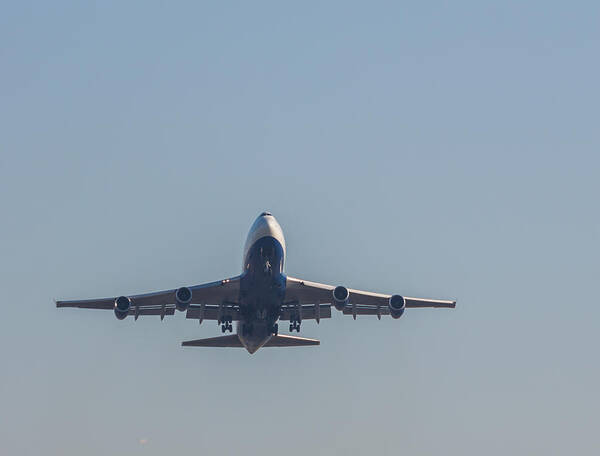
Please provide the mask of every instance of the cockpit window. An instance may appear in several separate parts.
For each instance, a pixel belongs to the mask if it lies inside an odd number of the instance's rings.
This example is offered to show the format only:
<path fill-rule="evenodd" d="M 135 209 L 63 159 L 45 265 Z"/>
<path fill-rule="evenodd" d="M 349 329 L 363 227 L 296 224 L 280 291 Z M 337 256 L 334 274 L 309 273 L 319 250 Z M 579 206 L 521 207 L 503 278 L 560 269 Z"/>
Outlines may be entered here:
<path fill-rule="evenodd" d="M 259 215 L 262 216 L 271 216 L 273 215 L 269 212 L 265 212 L 267 211 L 263 212 Z"/>

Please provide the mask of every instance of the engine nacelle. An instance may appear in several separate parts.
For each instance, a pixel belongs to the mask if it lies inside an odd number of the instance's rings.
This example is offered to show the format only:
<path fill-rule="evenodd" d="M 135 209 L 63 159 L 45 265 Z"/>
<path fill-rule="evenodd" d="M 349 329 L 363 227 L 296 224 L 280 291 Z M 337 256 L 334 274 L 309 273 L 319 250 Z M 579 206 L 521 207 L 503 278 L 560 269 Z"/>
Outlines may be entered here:
<path fill-rule="evenodd" d="M 403 314 L 405 310 L 405 300 L 402 296 L 398 295 L 392 295 L 389 300 L 388 305 L 390 311 L 390 315 L 395 319 L 400 318 Z"/>
<path fill-rule="evenodd" d="M 192 291 L 187 287 L 181 287 L 177 289 L 175 294 L 176 302 L 176 306 L 177 310 L 184 312 L 189 306 L 192 300 Z"/>
<path fill-rule="evenodd" d="M 333 303 L 335 307 L 338 311 L 343 311 L 348 303 L 349 299 L 349 291 L 346 287 L 342 286 L 337 286 L 333 291 Z"/>
<path fill-rule="evenodd" d="M 122 320 L 128 316 L 131 305 L 131 299 L 125 296 L 121 296 L 116 299 L 114 305 L 114 312 L 117 319 Z"/>

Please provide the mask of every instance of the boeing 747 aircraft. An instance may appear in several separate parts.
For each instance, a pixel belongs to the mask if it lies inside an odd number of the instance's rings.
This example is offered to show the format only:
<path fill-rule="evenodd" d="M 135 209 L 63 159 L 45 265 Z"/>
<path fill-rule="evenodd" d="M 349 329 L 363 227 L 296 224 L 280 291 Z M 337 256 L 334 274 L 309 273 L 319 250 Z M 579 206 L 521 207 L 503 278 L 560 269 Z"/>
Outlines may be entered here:
<path fill-rule="evenodd" d="M 113 310 L 119 321 L 129 316 L 160 315 L 161 319 L 178 311 L 185 312 L 188 319 L 217 321 L 223 333 L 234 331 L 232 324 L 236 320 L 236 334 L 183 342 L 182 346 L 211 347 L 243 347 L 252 354 L 262 347 L 281 347 L 319 345 L 318 340 L 278 334 L 278 321 L 289 321 L 289 332 L 300 331 L 301 321 L 311 319 L 319 323 L 321 318 L 331 318 L 331 306 L 346 315 L 376 315 L 380 320 L 382 315 L 389 315 L 396 320 L 402 316 L 406 308 L 440 307 L 455 308 L 456 301 L 425 299 L 375 293 L 312 282 L 287 276 L 284 272 L 286 247 L 282 229 L 271 213 L 263 212 L 252 225 L 244 247 L 242 273 L 238 276 L 215 282 L 145 294 L 85 300 L 57 301 L 55 306 Z"/>

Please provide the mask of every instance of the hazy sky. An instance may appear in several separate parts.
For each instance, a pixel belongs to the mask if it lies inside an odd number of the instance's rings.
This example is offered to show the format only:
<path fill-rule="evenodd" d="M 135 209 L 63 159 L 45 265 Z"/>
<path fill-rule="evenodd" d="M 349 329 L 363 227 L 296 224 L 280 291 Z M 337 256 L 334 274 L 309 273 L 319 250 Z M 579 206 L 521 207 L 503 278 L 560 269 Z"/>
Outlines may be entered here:
<path fill-rule="evenodd" d="M 0 8 L 0 273 L 3 307 L 0 323 L 0 453 L 20 455 L 197 455 L 201 454 L 314 455 L 596 455 L 600 450 L 599 411 L 600 143 L 600 8 L 597 2 L 513 1 L 401 2 L 239 2 L 56 2 L 4 2 Z M 51 299 L 95 297 L 144 292 L 215 280 L 240 273 L 243 240 L 254 218 L 263 210 L 271 210 L 282 225 L 288 244 L 287 273 L 307 279 L 389 293 L 458 300 L 457 310 L 409 310 L 401 320 L 342 317 L 303 324 L 301 335 L 320 338 L 321 347 L 261 350 L 251 357 L 245 350 L 180 348 L 181 340 L 220 335 L 214 321 L 199 325 L 179 314 L 160 323 L 158 316 L 118 321 L 111 312 L 56 309 Z"/>

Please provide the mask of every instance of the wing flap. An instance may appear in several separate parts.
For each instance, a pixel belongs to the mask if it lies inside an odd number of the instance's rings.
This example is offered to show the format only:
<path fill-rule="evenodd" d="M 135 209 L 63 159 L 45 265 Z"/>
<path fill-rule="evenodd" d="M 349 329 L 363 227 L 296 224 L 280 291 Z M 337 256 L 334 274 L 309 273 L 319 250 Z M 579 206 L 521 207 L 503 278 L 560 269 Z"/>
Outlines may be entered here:
<path fill-rule="evenodd" d="M 133 307 L 129 310 L 129 315 L 147 316 L 150 315 L 162 315 L 171 316 L 175 314 L 175 309 L 173 305 L 165 307 L 164 314 L 161 307 L 141 308 L 137 310 Z"/>
<path fill-rule="evenodd" d="M 356 315 L 378 315 L 377 308 L 375 307 L 356 307 Z M 389 315 L 389 307 L 385 306 L 384 308 L 383 306 L 379 308 L 379 315 Z M 352 307 L 347 307 L 343 309 L 343 315 L 353 315 L 354 313 Z"/>
<path fill-rule="evenodd" d="M 240 311 L 238 306 L 223 306 L 220 311 L 219 306 L 205 306 L 203 310 L 201 306 L 193 305 L 195 306 L 189 308 L 186 313 L 186 318 L 189 319 L 218 320 L 222 317 L 226 316 L 230 316 L 233 321 L 239 321 L 241 318 Z"/>
<path fill-rule="evenodd" d="M 319 307 L 320 310 L 317 316 L 317 309 L 316 305 L 310 305 L 292 306 L 294 305 L 283 306 L 281 311 L 280 320 L 290 320 L 293 315 L 297 314 L 300 309 L 301 314 L 299 320 L 331 318 L 331 304 L 320 304 Z"/>

